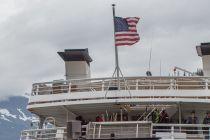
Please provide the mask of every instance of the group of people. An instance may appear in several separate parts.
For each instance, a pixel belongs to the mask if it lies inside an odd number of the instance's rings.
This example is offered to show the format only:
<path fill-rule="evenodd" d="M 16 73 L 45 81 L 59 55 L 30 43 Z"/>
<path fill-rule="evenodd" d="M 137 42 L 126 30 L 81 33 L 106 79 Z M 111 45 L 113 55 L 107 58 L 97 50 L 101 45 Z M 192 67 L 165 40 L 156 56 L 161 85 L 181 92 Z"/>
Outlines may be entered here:
<path fill-rule="evenodd" d="M 198 124 L 198 119 L 195 114 L 195 111 L 192 111 L 191 114 L 190 118 L 189 116 L 188 119 L 186 121 L 187 124 Z M 207 112 L 205 118 L 203 120 L 203 124 L 210 124 L 210 112 Z"/>
<path fill-rule="evenodd" d="M 152 122 L 155 123 L 169 123 L 169 117 L 166 111 L 167 110 L 158 111 L 160 110 L 156 109 L 152 112 L 151 116 L 152 118 Z"/>
<path fill-rule="evenodd" d="M 151 118 L 153 123 L 169 123 L 170 121 L 169 117 L 166 111 L 166 110 L 159 111 L 157 108 L 156 110 L 154 110 L 151 114 Z M 192 111 L 190 116 L 184 121 L 184 123 L 189 124 L 197 124 L 199 123 L 198 118 L 195 114 L 195 111 Z M 191 134 L 198 134 L 198 128 L 196 127 L 187 127 L 186 129 L 186 133 Z M 210 125 L 210 112 L 207 112 L 205 117 L 204 118 L 202 123 L 205 124 L 206 124 Z M 205 138 L 210 138 L 210 129 L 207 127 L 203 127 L 202 129 L 203 131 L 204 136 L 205 134 Z"/>
<path fill-rule="evenodd" d="M 198 124 L 198 117 L 196 117 L 195 112 L 196 111 L 192 111 L 191 114 L 190 118 L 189 116 L 188 119 L 186 121 L 187 124 Z M 206 115 L 203 120 L 203 124 L 207 124 L 210 125 L 210 112 L 207 112 Z M 199 132 L 195 130 L 199 129 L 196 127 L 191 127 L 191 129 L 187 131 L 189 132 L 187 133 L 196 134 Z M 203 134 L 205 134 L 207 138 L 208 137 L 209 139 L 209 128 L 207 127 L 202 128 L 203 130 Z"/>
<path fill-rule="evenodd" d="M 170 121 L 169 116 L 166 111 L 166 110 L 159 111 L 157 108 L 156 110 L 154 110 L 151 114 L 153 124 L 154 123 L 169 123 Z M 190 116 L 184 121 L 184 123 L 189 124 L 198 124 L 198 119 L 195 114 L 195 111 L 192 111 Z M 207 112 L 205 118 L 203 120 L 203 124 L 210 124 L 210 112 Z"/>
<path fill-rule="evenodd" d="M 157 109 L 155 109 L 151 114 L 150 116 L 153 123 L 169 123 L 170 121 L 168 113 L 164 110 L 161 111 Z M 199 123 L 198 121 L 198 117 L 195 115 L 195 111 L 192 111 L 190 116 L 184 121 L 184 123 L 189 124 L 197 124 Z M 203 120 L 203 124 L 209 124 L 210 126 L 210 112 L 207 112 L 205 118 Z M 199 129 L 196 127 L 195 127 L 189 127 L 187 133 L 195 134 L 199 132 L 195 130 Z M 102 115 L 100 116 L 96 116 L 96 117 L 95 121 L 97 122 L 101 122 L 105 121 L 105 117 Z M 83 126 L 84 125 L 88 123 L 81 117 L 83 116 L 79 116 L 75 119 L 78 120 L 80 120 Z M 209 134 L 209 128 L 205 127 L 203 129 L 203 133 L 205 134 Z M 128 117 L 127 114 L 124 114 L 122 118 L 124 122 L 125 121 L 128 121 Z M 119 115 L 117 115 L 116 120 L 116 121 L 120 121 L 121 120 Z"/>

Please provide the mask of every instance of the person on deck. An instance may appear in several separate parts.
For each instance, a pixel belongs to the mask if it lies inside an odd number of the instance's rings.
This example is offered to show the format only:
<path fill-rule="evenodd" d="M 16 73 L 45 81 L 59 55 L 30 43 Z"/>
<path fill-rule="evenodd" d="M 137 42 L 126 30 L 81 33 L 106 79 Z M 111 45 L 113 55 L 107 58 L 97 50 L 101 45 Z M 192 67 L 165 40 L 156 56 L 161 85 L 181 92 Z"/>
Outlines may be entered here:
<path fill-rule="evenodd" d="M 197 124 L 198 123 L 198 119 L 195 115 L 195 111 L 193 111 L 192 110 L 191 115 L 192 116 L 188 117 L 187 122 L 187 124 Z M 196 134 L 199 132 L 195 130 L 199 129 L 196 127 L 190 127 L 189 129 L 188 127 L 188 132 L 186 133 L 191 134 Z"/>
<path fill-rule="evenodd" d="M 152 112 L 151 117 L 152 115 L 152 122 L 155 123 L 159 123 L 160 117 L 160 113 L 158 109 L 156 109 Z"/>
<path fill-rule="evenodd" d="M 96 122 L 103 122 L 103 119 L 99 116 L 96 117 Z"/>
<path fill-rule="evenodd" d="M 160 116 L 159 123 L 169 123 L 169 117 L 166 111 L 167 110 L 162 110 L 162 113 L 161 111 Z M 160 129 L 164 129 L 162 130 L 163 132 L 168 130 L 169 129 L 171 128 L 167 126 L 162 126 L 158 128 Z"/>
<path fill-rule="evenodd" d="M 169 123 L 169 117 L 166 111 L 167 110 L 163 110 L 160 115 L 160 119 L 159 122 L 162 123 Z"/>
<path fill-rule="evenodd" d="M 208 112 L 207 111 L 206 116 L 203 121 L 203 124 L 206 124 L 210 125 L 210 112 Z M 209 128 L 208 127 L 204 127 L 203 130 L 204 130 L 203 133 L 205 135 L 205 139 L 209 139 L 210 138 L 209 134 L 210 136 L 209 132 Z"/>

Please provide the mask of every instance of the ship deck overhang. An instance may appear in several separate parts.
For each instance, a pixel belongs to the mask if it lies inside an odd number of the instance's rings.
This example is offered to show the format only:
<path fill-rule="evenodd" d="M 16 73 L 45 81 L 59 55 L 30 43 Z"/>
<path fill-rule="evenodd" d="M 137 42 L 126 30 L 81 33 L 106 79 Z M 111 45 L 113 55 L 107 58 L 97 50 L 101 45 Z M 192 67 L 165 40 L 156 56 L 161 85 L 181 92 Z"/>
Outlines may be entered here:
<path fill-rule="evenodd" d="M 65 126 L 67 121 L 75 118 L 75 116 L 82 116 L 88 120 L 93 120 L 97 115 L 109 113 L 109 114 L 116 113 L 120 113 L 120 109 L 122 108 L 130 114 L 136 114 L 144 111 L 148 107 L 157 107 L 161 106 L 165 108 L 173 108 L 177 109 L 180 105 L 183 112 L 191 111 L 192 109 L 201 111 L 202 110 L 205 112 L 209 110 L 210 106 L 210 98 L 208 98 L 209 90 L 195 91 L 196 90 L 191 91 L 178 92 L 180 91 L 171 91 L 146 91 L 142 92 L 136 91 L 136 94 L 133 90 L 130 94 L 128 91 L 117 93 L 117 91 L 110 91 L 107 93 L 105 92 L 95 93 L 90 96 L 88 96 L 90 93 L 74 93 L 74 95 L 65 94 L 63 95 L 59 94 L 55 95 L 57 97 L 43 97 L 48 95 L 40 95 L 40 97 L 34 95 L 34 99 L 31 98 L 28 106 L 28 110 L 35 114 L 39 116 L 45 117 L 49 117 L 53 116 L 57 121 L 57 126 Z M 86 97 L 84 101 L 82 97 Z M 159 96 L 155 96 L 155 92 L 157 95 Z M 39 100 L 41 102 L 35 102 Z M 29 104 L 33 102 L 35 104 Z M 88 94 L 86 96 L 83 94 Z"/>

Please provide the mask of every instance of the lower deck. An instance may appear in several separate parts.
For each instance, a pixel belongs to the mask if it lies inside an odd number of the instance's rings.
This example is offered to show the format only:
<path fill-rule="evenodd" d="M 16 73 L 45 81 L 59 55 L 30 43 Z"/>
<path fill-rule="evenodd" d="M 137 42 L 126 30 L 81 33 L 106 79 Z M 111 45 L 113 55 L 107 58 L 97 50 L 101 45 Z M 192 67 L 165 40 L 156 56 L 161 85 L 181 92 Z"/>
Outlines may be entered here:
<path fill-rule="evenodd" d="M 46 139 L 55 140 L 60 140 L 79 139 L 77 138 L 84 139 L 191 139 L 200 140 L 209 138 L 210 130 L 210 125 L 198 124 L 173 124 L 167 123 L 169 124 L 154 123 L 147 121 L 130 121 L 126 122 L 91 122 L 86 125 L 71 125 L 72 130 L 69 126 L 65 127 L 59 127 L 40 129 L 28 130 L 22 131 L 21 136 L 21 140 L 42 140 Z"/>
<path fill-rule="evenodd" d="M 112 135 L 115 139 L 136 138 L 152 138 L 159 139 L 157 138 L 168 139 L 206 139 L 209 135 L 209 129 L 210 125 L 203 124 L 207 112 L 209 112 L 210 104 L 201 102 L 194 103 L 190 102 L 166 102 L 139 102 L 134 103 L 128 102 L 121 103 L 93 104 L 86 104 L 55 106 L 50 106 L 43 108 L 36 108 L 37 114 L 43 114 L 39 116 L 40 118 L 40 129 L 27 130 L 22 132 L 22 140 L 27 140 L 27 138 L 31 140 L 41 139 L 50 139 L 63 140 L 68 140 L 67 138 L 69 130 L 74 130 L 69 128 L 67 122 L 75 121 L 76 120 L 80 122 L 80 125 L 77 134 L 81 135 L 84 139 L 109 139 Z M 190 122 L 189 118 L 192 117 L 192 111 L 196 118 L 196 122 Z M 168 115 L 163 120 L 163 111 Z M 54 127 L 49 128 L 46 124 L 50 124 Z M 155 117 L 155 113 L 158 114 Z"/>

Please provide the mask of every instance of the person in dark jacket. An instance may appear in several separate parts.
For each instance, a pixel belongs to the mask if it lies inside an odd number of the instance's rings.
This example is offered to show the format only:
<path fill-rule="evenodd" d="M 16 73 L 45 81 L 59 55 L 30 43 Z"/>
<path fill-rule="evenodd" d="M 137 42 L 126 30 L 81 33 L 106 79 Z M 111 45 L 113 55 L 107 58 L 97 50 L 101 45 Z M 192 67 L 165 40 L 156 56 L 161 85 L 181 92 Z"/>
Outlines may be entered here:
<path fill-rule="evenodd" d="M 159 122 L 162 123 L 169 123 L 169 117 L 166 111 L 167 110 L 163 110 L 160 115 L 160 119 Z"/>
<path fill-rule="evenodd" d="M 160 114 L 160 118 L 159 123 L 169 123 L 169 117 L 166 111 L 167 110 L 162 110 L 162 112 Z M 168 130 L 169 129 L 171 128 L 167 126 L 162 126 L 158 128 L 163 129 L 162 132 L 163 130 L 163 132 Z"/>
<path fill-rule="evenodd" d="M 197 124 L 198 122 L 198 120 L 196 116 L 195 115 L 195 111 L 193 111 L 192 110 L 191 115 L 192 116 L 188 117 L 187 122 L 189 124 Z"/>
<path fill-rule="evenodd" d="M 210 112 L 208 112 L 207 111 L 206 116 L 203 121 L 203 124 L 206 124 L 210 125 Z M 209 134 L 210 136 L 209 132 L 209 128 L 208 127 L 204 127 L 203 130 L 204 130 L 203 133 L 205 135 L 205 139 L 209 139 L 210 138 Z"/>
<path fill-rule="evenodd" d="M 197 124 L 198 123 L 198 119 L 195 115 L 195 111 L 193 111 L 192 110 L 191 115 L 192 116 L 188 117 L 187 122 L 187 124 Z M 188 132 L 186 133 L 191 134 L 198 134 L 198 131 L 195 131 L 199 128 L 195 127 L 189 127 L 188 130 Z"/>

